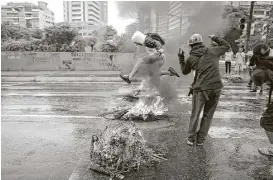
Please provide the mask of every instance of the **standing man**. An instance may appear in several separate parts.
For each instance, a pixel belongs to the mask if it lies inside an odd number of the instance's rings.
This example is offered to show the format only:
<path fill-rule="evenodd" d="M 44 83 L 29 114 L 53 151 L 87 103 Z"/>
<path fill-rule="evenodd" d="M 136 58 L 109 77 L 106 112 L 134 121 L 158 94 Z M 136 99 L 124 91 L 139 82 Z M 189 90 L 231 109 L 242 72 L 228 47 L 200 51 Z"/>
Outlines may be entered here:
<path fill-rule="evenodd" d="M 203 43 L 201 34 L 193 34 L 189 40 L 189 45 L 191 49 L 190 55 L 185 62 L 185 60 L 183 51 L 178 54 L 180 64 L 182 72 L 185 75 L 189 74 L 192 70 L 196 70 L 196 72 L 192 86 L 192 91 L 193 95 L 192 100 L 192 109 L 189 126 L 188 137 L 187 144 L 192 146 L 196 141 L 199 146 L 203 145 L 209 130 L 213 116 L 217 106 L 221 93 L 221 89 L 223 86 L 219 69 L 219 59 L 230 47 L 229 43 L 219 37 L 212 35 L 208 36 L 219 45 L 217 46 L 207 48 Z M 203 115 L 202 119 L 199 119 L 200 114 L 203 108 Z"/>

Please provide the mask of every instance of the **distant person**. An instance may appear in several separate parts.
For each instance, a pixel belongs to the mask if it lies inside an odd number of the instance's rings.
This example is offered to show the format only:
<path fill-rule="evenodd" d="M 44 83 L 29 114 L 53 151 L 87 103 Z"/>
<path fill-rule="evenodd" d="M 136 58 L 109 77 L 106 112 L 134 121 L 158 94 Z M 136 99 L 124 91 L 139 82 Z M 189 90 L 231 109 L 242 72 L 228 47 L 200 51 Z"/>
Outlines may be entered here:
<path fill-rule="evenodd" d="M 228 52 L 225 53 L 225 64 L 226 72 L 226 76 L 229 75 L 230 75 L 231 69 L 231 63 L 233 59 L 233 53 L 231 49 L 229 49 Z"/>
<path fill-rule="evenodd" d="M 147 33 L 146 35 L 138 31 L 132 36 L 132 40 L 136 45 L 145 46 L 146 52 L 147 50 L 148 55 L 142 58 L 139 58 L 136 63 L 129 75 L 123 75 L 121 74 L 120 76 L 123 80 L 129 84 L 130 84 L 132 80 L 135 75 L 143 65 L 146 65 L 153 64 L 157 63 L 160 69 L 164 65 L 166 58 L 164 53 L 163 46 L 166 42 L 156 33 Z M 171 67 L 166 71 L 161 70 L 160 75 L 166 75 L 175 76 L 179 77 L 178 73 Z"/>
<path fill-rule="evenodd" d="M 240 47 L 238 52 L 236 53 L 235 66 L 235 70 L 236 74 L 239 74 L 240 76 L 242 69 L 243 71 L 243 66 L 245 62 L 245 58 L 246 56 L 244 52 L 243 53 L 243 48 Z"/>
<path fill-rule="evenodd" d="M 199 34 L 193 34 L 189 40 L 190 51 L 190 55 L 185 61 L 184 52 L 180 51 L 178 54 L 180 64 L 182 72 L 185 75 L 189 74 L 192 70 L 195 70 L 195 75 L 194 80 L 192 84 L 192 88 L 190 92 L 193 94 L 192 101 L 192 108 L 189 126 L 187 142 L 188 145 L 193 146 L 196 142 L 199 147 L 203 145 L 207 136 L 212 120 L 215 111 L 221 94 L 221 90 L 223 86 L 221 77 L 219 69 L 219 61 L 221 56 L 225 54 L 230 48 L 229 43 L 223 39 L 219 37 L 212 35 L 208 36 L 219 46 L 207 47 L 203 44 L 202 36 Z M 203 117 L 200 119 L 199 117 L 202 110 L 203 110 Z"/>

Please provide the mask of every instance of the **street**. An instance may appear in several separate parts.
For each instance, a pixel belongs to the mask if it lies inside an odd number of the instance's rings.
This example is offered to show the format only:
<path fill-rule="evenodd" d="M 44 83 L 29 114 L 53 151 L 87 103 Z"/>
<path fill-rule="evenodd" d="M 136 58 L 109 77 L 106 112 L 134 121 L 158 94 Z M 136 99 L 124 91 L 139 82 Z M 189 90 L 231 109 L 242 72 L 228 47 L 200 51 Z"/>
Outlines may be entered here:
<path fill-rule="evenodd" d="M 15 83 L 2 83 L 2 179 L 7 180 L 24 179 L 28 180 L 41 179 L 109 179 L 105 176 L 88 170 L 91 136 L 98 133 L 111 123 L 116 123 L 119 121 L 106 120 L 99 115 L 109 109 L 131 103 L 122 99 L 122 91 L 131 87 L 121 82 L 105 83 L 34 83 L 29 82 Z M 188 179 L 211 179 L 215 180 L 224 179 L 240 180 L 259 179 L 269 179 L 273 177 L 273 162 L 258 153 L 257 148 L 270 146 L 264 131 L 259 124 L 259 119 L 267 101 L 267 91 L 262 95 L 249 92 L 246 83 L 240 84 L 225 83 L 221 98 L 213 120 L 208 139 L 203 148 L 186 146 L 186 137 L 191 107 L 191 97 L 187 96 L 190 79 L 182 78 L 173 80 L 173 86 L 178 92 L 178 102 L 171 105 L 168 119 L 152 122 L 136 122 L 137 126 L 141 128 L 147 141 L 154 143 L 167 145 L 169 152 L 167 161 L 162 163 L 155 168 L 151 168 L 143 171 L 125 174 L 125 179 L 169 179 L 173 180 Z M 130 86 L 136 87 L 140 83 L 134 83 Z"/>

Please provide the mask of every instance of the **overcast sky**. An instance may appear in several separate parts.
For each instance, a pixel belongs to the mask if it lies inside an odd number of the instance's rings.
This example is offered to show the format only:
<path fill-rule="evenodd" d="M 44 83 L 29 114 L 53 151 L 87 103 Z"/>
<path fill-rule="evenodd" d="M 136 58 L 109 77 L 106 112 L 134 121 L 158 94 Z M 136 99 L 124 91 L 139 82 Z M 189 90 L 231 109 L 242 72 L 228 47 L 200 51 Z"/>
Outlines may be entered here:
<path fill-rule="evenodd" d="M 114 1 L 108 1 L 108 23 L 109 25 L 113 25 L 117 30 L 119 34 L 124 32 L 127 25 L 134 21 L 133 19 L 125 19 L 118 17 L 118 10 Z M 61 0 L 45 0 L 43 1 L 48 3 L 48 8 L 52 10 L 54 12 L 55 16 L 55 22 L 62 22 L 63 20 L 63 1 Z M 31 2 L 35 4 L 38 4 L 38 1 L 32 0 L 1 0 L 1 5 L 6 5 L 6 3 L 11 2 Z"/>

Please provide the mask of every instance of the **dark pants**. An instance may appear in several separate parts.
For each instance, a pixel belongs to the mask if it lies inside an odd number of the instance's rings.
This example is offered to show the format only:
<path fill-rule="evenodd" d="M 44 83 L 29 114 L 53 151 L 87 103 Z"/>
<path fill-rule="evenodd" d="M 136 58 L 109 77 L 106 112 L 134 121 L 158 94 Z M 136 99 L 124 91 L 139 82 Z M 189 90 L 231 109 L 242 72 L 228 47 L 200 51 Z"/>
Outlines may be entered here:
<path fill-rule="evenodd" d="M 228 72 L 230 75 L 231 69 L 231 62 L 225 62 L 226 71 L 226 75 Z"/>
<path fill-rule="evenodd" d="M 192 104 L 192 110 L 190 120 L 188 135 L 189 140 L 194 142 L 196 138 L 198 143 L 204 142 L 209 130 L 212 120 L 215 111 L 221 94 L 221 89 L 216 89 L 214 90 L 210 90 L 198 92 L 194 91 L 193 93 Z M 203 115 L 202 119 L 199 118 L 202 110 L 203 110 Z M 207 97 L 206 97 L 204 93 L 206 93 Z M 206 98 L 208 97 L 209 99 Z"/>

